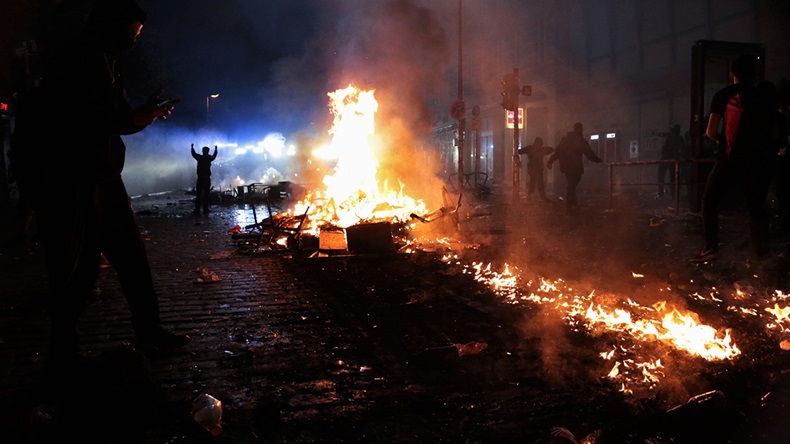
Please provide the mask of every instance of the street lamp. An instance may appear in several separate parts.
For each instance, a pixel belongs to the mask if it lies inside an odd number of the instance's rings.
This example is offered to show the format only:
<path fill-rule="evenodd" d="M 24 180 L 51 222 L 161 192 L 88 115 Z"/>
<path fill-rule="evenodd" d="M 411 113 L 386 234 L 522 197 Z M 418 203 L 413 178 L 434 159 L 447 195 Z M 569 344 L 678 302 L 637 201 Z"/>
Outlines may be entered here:
<path fill-rule="evenodd" d="M 216 94 L 210 94 L 210 95 L 206 97 L 206 103 L 207 119 L 210 115 L 210 99 L 215 99 L 219 97 L 219 93 L 214 93 Z"/>

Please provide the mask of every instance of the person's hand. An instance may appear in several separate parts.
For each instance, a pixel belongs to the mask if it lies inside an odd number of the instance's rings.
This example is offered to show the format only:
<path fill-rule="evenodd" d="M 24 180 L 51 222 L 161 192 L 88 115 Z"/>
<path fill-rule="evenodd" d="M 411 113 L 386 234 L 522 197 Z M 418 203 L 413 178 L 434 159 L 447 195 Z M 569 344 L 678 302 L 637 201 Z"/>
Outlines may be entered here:
<path fill-rule="evenodd" d="M 552 166 L 553 162 L 548 162 L 547 165 L 547 169 L 550 170 L 552 169 Z"/>
<path fill-rule="evenodd" d="M 158 119 L 166 119 L 172 112 L 175 103 L 181 102 L 177 99 L 163 99 L 162 96 L 164 90 L 160 88 L 152 94 L 146 102 L 141 106 L 132 111 L 133 119 L 135 126 L 143 127 L 151 124 Z"/>

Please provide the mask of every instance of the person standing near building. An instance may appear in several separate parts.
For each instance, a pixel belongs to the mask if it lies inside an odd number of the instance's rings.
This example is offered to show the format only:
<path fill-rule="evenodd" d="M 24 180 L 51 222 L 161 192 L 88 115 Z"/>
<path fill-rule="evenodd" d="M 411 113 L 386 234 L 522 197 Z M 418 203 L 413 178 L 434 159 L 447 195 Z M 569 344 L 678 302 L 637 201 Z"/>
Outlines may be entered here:
<path fill-rule="evenodd" d="M 769 218 L 766 205 L 767 194 L 776 168 L 779 110 L 775 86 L 769 82 L 757 83 L 757 58 L 752 55 L 742 55 L 733 62 L 730 72 L 733 83 L 717 92 L 712 98 L 709 118 L 705 135 L 718 145 L 715 163 L 707 179 L 702 201 L 702 211 L 705 246 L 698 256 L 692 258 L 692 262 L 704 262 L 717 259 L 719 248 L 719 230 L 718 205 L 725 194 L 734 186 L 743 191 L 749 215 L 749 235 L 751 252 L 755 258 L 762 259 L 769 253 Z"/>
<path fill-rule="evenodd" d="M 198 215 L 202 209 L 204 215 L 208 215 L 209 211 L 211 182 L 211 164 L 216 159 L 217 153 L 217 146 L 215 145 L 213 154 L 209 154 L 210 150 L 208 146 L 202 147 L 202 154 L 198 154 L 194 148 L 194 143 L 191 146 L 191 155 L 197 162 L 197 179 L 195 189 L 196 194 L 194 214 Z"/>
<path fill-rule="evenodd" d="M 662 146 L 660 159 L 663 161 L 675 161 L 679 160 L 684 149 L 685 142 L 680 131 L 680 125 L 675 124 L 665 138 L 664 144 Z M 658 166 L 658 197 L 663 199 L 664 193 L 664 185 L 667 172 L 670 172 L 670 176 L 673 184 L 671 188 L 674 195 L 674 189 L 676 185 L 674 179 L 675 163 L 661 162 Z"/>
<path fill-rule="evenodd" d="M 543 145 L 543 139 L 537 136 L 532 144 L 523 149 L 523 153 L 527 155 L 527 172 L 529 177 L 528 190 L 528 198 L 529 200 L 536 189 L 536 187 L 542 201 L 550 201 L 545 194 L 544 165 L 544 158 L 554 152 L 554 148 Z"/>
<path fill-rule="evenodd" d="M 560 170 L 565 176 L 567 185 L 566 198 L 566 207 L 568 212 L 575 212 L 578 208 L 577 193 L 577 189 L 584 171 L 583 161 L 583 157 L 587 157 L 591 161 L 597 163 L 603 162 L 592 150 L 589 144 L 583 135 L 583 125 L 577 122 L 574 125 L 573 131 L 568 133 L 560 142 L 555 151 L 548 160 L 547 168 L 551 169 L 554 162 L 559 160 Z"/>
<path fill-rule="evenodd" d="M 778 153 L 776 166 L 775 187 L 776 198 L 778 206 L 779 226 L 780 234 L 786 236 L 790 235 L 790 83 L 783 77 L 777 86 L 777 92 L 780 110 L 778 145 Z"/>

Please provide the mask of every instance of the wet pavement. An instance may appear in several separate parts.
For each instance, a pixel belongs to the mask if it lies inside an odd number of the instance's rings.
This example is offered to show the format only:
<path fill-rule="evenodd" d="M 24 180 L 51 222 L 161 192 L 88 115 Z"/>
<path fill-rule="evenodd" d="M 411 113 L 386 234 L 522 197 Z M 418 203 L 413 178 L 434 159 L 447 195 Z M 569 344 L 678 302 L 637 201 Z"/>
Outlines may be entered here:
<path fill-rule="evenodd" d="M 128 311 L 110 266 L 101 270 L 96 289 L 79 325 L 83 363 L 53 390 L 44 377 L 48 325 L 43 303 L 46 287 L 40 246 L 32 238 L 25 242 L 14 236 L 14 210 L 5 213 L 0 266 L 0 354 L 4 442 L 139 442 L 143 443 L 486 442 L 560 443 L 565 442 L 720 442 L 781 443 L 790 433 L 790 358 L 783 343 L 787 329 L 766 326 L 760 304 L 779 293 L 778 306 L 786 307 L 788 237 L 773 236 L 771 261 L 758 264 L 746 260 L 744 215 L 738 209 L 724 213 L 722 258 L 715 263 L 689 264 L 702 242 L 698 215 L 643 196 L 609 207 L 607 198 L 585 200 L 579 213 L 568 216 L 561 203 L 511 203 L 509 192 L 464 200 L 457 223 L 428 223 L 414 231 L 441 240 L 418 243 L 389 254 L 315 256 L 308 251 L 244 251 L 228 231 L 259 219 L 265 210 L 236 202 L 215 205 L 208 216 L 192 216 L 192 197 L 182 191 L 132 200 L 145 236 L 165 325 L 192 338 L 187 346 L 169 355 L 145 356 L 135 350 Z M 579 312 L 560 312 L 534 295 L 568 293 L 572 290 L 590 301 L 648 306 L 670 298 L 716 328 L 729 327 L 742 352 L 734 359 L 714 361 L 697 358 L 652 340 L 638 340 L 579 322 Z M 192 401 L 203 392 L 223 401 L 222 434 L 214 437 L 194 423 L 190 413 Z M 609 377 L 613 362 L 600 357 L 611 348 L 626 350 L 618 365 L 635 367 L 640 350 L 662 359 L 662 367 L 635 377 Z M 494 281 L 509 275 L 484 276 L 489 263 L 493 270 L 508 270 L 520 279 L 505 290 Z M 540 280 L 551 276 L 554 290 L 541 289 Z"/>

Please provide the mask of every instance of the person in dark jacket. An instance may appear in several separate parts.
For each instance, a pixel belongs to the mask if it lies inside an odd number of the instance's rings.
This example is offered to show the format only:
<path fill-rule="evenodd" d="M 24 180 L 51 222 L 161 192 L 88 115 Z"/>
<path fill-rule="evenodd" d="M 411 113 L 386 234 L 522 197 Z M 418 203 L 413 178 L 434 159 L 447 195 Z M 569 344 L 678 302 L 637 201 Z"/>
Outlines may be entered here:
<path fill-rule="evenodd" d="M 197 162 L 197 179 L 195 189 L 196 194 L 194 214 L 200 214 L 201 208 L 204 215 L 209 213 L 211 181 L 211 163 L 216 159 L 217 153 L 217 146 L 215 145 L 213 154 L 209 154 L 210 149 L 206 145 L 202 149 L 202 154 L 198 154 L 194 148 L 194 144 L 191 145 L 191 155 Z"/>
<path fill-rule="evenodd" d="M 680 131 L 680 125 L 675 124 L 667 134 L 663 146 L 662 144 L 660 160 L 672 160 L 676 161 L 681 159 L 681 155 L 685 148 L 685 142 Z M 667 173 L 668 171 L 672 180 L 672 187 L 673 195 L 675 185 L 674 178 L 675 164 L 669 163 L 660 163 L 658 166 L 658 197 L 664 197 L 664 185 Z"/>
<path fill-rule="evenodd" d="M 718 145 L 715 163 L 707 178 L 702 200 L 702 211 L 705 245 L 701 252 L 691 260 L 695 262 L 704 262 L 717 259 L 719 248 L 719 231 L 718 208 L 720 200 L 734 187 L 740 189 L 744 194 L 749 215 L 750 246 L 752 255 L 757 259 L 764 259 L 769 253 L 769 228 L 770 220 L 766 205 L 767 196 L 776 166 L 779 109 L 775 85 L 769 82 L 757 83 L 757 57 L 747 54 L 738 57 L 733 63 L 730 72 L 733 83 L 717 92 L 711 100 L 710 115 L 705 135 Z"/>
<path fill-rule="evenodd" d="M 542 138 L 536 137 L 532 145 L 530 145 L 522 150 L 527 157 L 527 172 L 529 177 L 528 190 L 528 198 L 530 198 L 537 188 L 537 190 L 541 199 L 545 201 L 551 201 L 547 197 L 545 193 L 544 166 L 544 157 L 551 154 L 555 151 L 552 147 L 545 146 Z"/>
<path fill-rule="evenodd" d="M 36 112 L 19 123 L 16 149 L 28 154 L 18 156 L 18 168 L 43 173 L 48 183 L 58 187 L 56 192 L 50 187 L 32 187 L 32 199 L 45 249 L 50 291 L 49 306 L 51 321 L 50 362 L 55 366 L 74 361 L 79 355 L 78 320 L 94 287 L 103 254 L 114 269 L 131 312 L 131 322 L 139 349 L 168 350 L 185 345 L 189 337 L 172 333 L 161 325 L 158 300 L 145 248 L 121 174 L 124 166 L 126 148 L 121 136 L 137 133 L 158 119 L 166 119 L 173 107 L 162 103 L 161 90 L 156 92 L 141 106 L 133 108 L 126 99 L 121 56 L 133 46 L 147 18 L 145 12 L 132 0 L 97 0 L 92 6 L 81 32 L 75 33 L 73 40 L 55 38 L 42 52 L 43 64 L 41 85 L 36 93 Z"/>
<path fill-rule="evenodd" d="M 592 150 L 589 144 L 583 135 L 583 124 L 576 122 L 573 131 L 568 133 L 560 142 L 555 151 L 548 160 L 547 168 L 551 169 L 554 162 L 559 160 L 560 170 L 565 176 L 567 185 L 566 198 L 566 205 L 569 212 L 572 212 L 578 209 L 577 193 L 576 191 L 584 170 L 583 161 L 583 157 L 587 157 L 591 161 L 597 163 L 603 162 Z"/>

